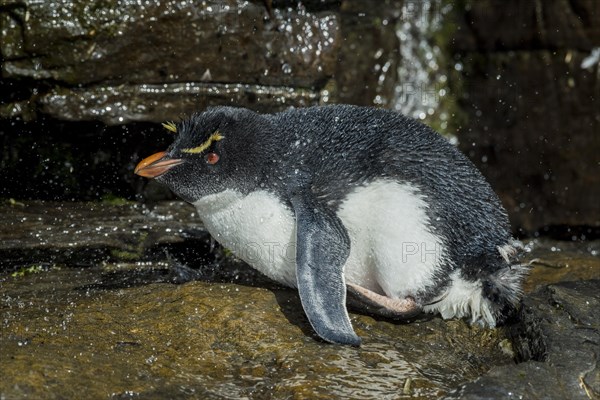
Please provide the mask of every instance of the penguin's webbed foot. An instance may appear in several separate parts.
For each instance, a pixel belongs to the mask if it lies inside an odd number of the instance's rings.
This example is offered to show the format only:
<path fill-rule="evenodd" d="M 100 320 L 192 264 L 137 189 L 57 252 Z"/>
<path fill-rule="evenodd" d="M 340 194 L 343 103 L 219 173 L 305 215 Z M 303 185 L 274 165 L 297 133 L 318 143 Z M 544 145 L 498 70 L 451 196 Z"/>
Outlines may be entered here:
<path fill-rule="evenodd" d="M 403 299 L 396 299 L 381 295 L 363 287 L 351 283 L 347 283 L 347 301 L 350 306 L 363 310 L 370 313 L 393 319 L 408 319 L 414 317 L 422 312 L 422 305 L 418 304 L 412 297 L 407 297 Z"/>

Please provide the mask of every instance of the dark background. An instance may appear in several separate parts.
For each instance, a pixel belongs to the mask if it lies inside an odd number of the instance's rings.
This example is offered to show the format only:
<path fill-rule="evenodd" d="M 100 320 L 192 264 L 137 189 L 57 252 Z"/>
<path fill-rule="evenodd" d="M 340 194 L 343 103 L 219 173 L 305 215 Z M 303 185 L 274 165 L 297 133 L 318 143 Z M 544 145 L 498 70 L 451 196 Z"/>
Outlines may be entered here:
<path fill-rule="evenodd" d="M 165 148 L 172 139 L 159 123 L 217 104 L 238 105 L 265 112 L 315 104 L 348 103 L 392 108 L 418 118 L 454 140 L 487 177 L 508 210 L 515 232 L 520 235 L 548 235 L 568 239 L 598 238 L 600 227 L 600 2 L 596 0 L 366 1 L 236 1 L 184 3 L 171 0 L 139 6 L 134 2 L 87 1 L 27 3 L 8 0 L 0 5 L 0 60 L 2 75 L 0 82 L 0 197 L 3 201 L 35 199 L 67 201 L 124 199 L 154 201 L 172 197 L 168 191 L 133 175 L 133 167 L 143 157 Z"/>

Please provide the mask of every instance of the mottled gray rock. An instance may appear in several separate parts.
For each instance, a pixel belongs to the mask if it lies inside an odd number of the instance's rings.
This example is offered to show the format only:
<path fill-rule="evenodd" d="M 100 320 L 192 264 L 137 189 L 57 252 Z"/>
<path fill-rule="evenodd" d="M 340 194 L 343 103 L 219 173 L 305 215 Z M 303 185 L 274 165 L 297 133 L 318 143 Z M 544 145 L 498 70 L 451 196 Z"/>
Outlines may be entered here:
<path fill-rule="evenodd" d="M 458 394 L 461 399 L 517 398 L 530 399 L 594 399 L 600 396 L 600 318 L 600 279 L 576 282 L 565 282 L 547 286 L 526 297 L 520 318 L 522 322 L 512 327 L 513 345 L 518 357 L 522 362 L 516 365 L 491 368 L 490 372 L 475 381 L 464 386 Z"/>

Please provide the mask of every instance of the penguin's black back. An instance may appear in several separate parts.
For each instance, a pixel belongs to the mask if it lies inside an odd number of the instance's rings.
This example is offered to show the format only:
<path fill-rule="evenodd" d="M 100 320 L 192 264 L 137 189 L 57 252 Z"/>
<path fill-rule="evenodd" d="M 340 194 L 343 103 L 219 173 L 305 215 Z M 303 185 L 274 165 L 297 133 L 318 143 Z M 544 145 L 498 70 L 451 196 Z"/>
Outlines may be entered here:
<path fill-rule="evenodd" d="M 280 157 L 280 167 L 284 170 L 306 170 L 312 177 L 312 191 L 319 200 L 337 209 L 349 191 L 378 179 L 389 179 L 415 187 L 428 205 L 427 213 L 431 231 L 444 239 L 452 267 L 460 267 L 464 276 L 476 279 L 486 268 L 485 275 L 500 267 L 500 257 L 496 247 L 505 245 L 511 239 L 507 215 L 495 193 L 472 163 L 443 137 L 425 125 L 395 112 L 381 109 L 343 105 L 331 105 L 289 110 L 273 115 L 264 115 L 272 123 L 274 139 L 286 144 Z"/>

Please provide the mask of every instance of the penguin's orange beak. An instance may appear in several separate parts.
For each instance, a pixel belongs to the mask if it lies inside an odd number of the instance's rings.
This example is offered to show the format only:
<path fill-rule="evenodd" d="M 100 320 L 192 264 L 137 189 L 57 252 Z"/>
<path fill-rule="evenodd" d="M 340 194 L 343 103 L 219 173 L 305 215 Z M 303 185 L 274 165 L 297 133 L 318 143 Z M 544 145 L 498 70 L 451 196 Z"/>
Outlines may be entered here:
<path fill-rule="evenodd" d="M 134 171 L 134 173 L 140 176 L 148 178 L 155 178 L 165 173 L 171 168 L 184 162 L 182 159 L 173 159 L 166 156 L 166 152 L 163 151 L 152 155 L 139 162 Z"/>

